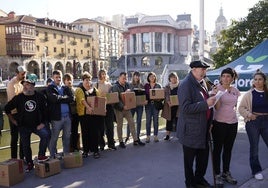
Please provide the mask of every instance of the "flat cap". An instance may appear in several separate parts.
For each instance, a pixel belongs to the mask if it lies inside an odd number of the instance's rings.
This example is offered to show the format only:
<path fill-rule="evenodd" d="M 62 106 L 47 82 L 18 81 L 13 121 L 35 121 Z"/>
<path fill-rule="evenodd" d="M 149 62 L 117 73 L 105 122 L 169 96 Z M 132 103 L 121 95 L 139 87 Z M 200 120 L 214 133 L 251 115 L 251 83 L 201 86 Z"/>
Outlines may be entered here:
<path fill-rule="evenodd" d="M 195 60 L 197 61 L 193 61 L 190 63 L 190 67 L 193 68 L 206 68 L 211 67 L 209 65 L 202 60 Z"/>

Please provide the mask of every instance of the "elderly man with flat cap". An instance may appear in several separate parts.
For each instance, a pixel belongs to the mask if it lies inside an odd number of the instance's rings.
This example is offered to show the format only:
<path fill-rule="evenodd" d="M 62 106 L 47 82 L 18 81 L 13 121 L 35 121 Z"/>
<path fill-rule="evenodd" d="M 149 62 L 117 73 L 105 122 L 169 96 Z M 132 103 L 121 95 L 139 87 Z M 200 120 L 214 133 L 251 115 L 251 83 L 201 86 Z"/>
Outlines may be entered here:
<path fill-rule="evenodd" d="M 209 151 L 208 144 L 209 128 L 212 118 L 212 109 L 208 108 L 215 103 L 216 99 L 215 97 L 209 97 L 206 84 L 203 78 L 205 77 L 207 69 L 210 66 L 201 60 L 197 60 L 190 63 L 191 70 L 187 76 L 181 81 L 178 90 L 178 97 L 180 102 L 179 115 L 177 126 L 177 134 L 179 141 L 183 147 L 184 160 L 185 182 L 187 188 L 204 187 L 211 187 L 204 177 L 205 175 L 208 163 Z M 195 172 L 193 169 L 193 164 L 195 164 Z"/>

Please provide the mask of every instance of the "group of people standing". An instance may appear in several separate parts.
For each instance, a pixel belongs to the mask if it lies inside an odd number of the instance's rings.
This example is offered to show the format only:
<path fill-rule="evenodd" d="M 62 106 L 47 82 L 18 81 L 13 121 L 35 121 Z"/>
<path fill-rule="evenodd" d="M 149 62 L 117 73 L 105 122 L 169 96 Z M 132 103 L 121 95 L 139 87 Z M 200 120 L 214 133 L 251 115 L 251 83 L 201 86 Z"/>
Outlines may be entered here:
<path fill-rule="evenodd" d="M 8 84 L 7 90 L 8 98 L 8 102 L 5 107 L 5 111 L 9 118 L 11 130 L 11 158 L 17 158 L 17 143 L 20 139 L 20 148 L 19 157 L 27 162 L 26 172 L 33 170 L 32 151 L 30 145 L 31 134 L 34 133 L 40 137 L 39 151 L 37 161 L 45 161 L 49 159 L 46 155 L 46 149 L 48 148 L 51 158 L 58 157 L 59 153 L 57 145 L 60 132 L 62 132 L 62 140 L 63 154 L 80 149 L 77 143 L 79 139 L 78 128 L 80 123 L 81 127 L 83 157 L 86 158 L 91 151 L 95 159 L 100 157 L 99 150 L 104 150 L 106 143 L 104 137 L 106 135 L 108 149 L 116 151 L 114 135 L 114 122 L 116 122 L 118 139 L 120 148 L 126 148 L 125 143 L 129 140 L 131 132 L 134 146 L 143 146 L 146 144 L 140 140 L 141 124 L 144 107 L 146 114 L 146 142 L 150 143 L 151 125 L 153 119 L 154 129 L 154 141 L 158 143 L 158 131 L 159 123 L 158 121 L 160 109 L 156 107 L 155 103 L 164 102 L 161 100 L 149 100 L 149 88 L 163 88 L 157 81 L 156 73 L 150 72 L 147 77 L 148 83 L 143 84 L 141 80 L 141 76 L 139 72 L 134 72 L 131 83 L 127 83 L 127 74 L 124 72 L 120 73 L 118 81 L 112 85 L 105 70 L 100 70 L 98 74 L 98 81 L 93 84 L 92 77 L 89 72 L 84 72 L 81 77 L 82 81 L 77 88 L 73 88 L 73 76 L 67 72 L 64 76 L 59 70 L 53 71 L 52 78 L 48 79 L 46 88 L 40 92 L 35 90 L 35 82 L 26 77 L 27 71 L 23 66 L 19 66 L 16 70 L 16 75 Z M 87 97 L 96 96 L 104 96 L 110 92 L 118 92 L 119 102 L 114 104 L 106 104 L 106 116 L 95 115 L 92 107 L 87 101 Z M 146 96 L 145 103 L 132 109 L 127 109 L 121 97 L 121 92 L 136 91 L 143 91 Z M 178 78 L 175 72 L 170 75 L 170 81 L 173 80 L 171 86 L 166 93 L 171 94 L 177 94 L 173 89 L 178 88 Z M 174 121 L 174 112 L 169 117 L 166 140 L 169 140 L 169 135 L 172 130 L 172 124 L 177 124 Z M 127 119 L 127 139 L 123 142 L 123 118 Z M 165 103 L 169 104 L 169 97 L 166 96 Z M 136 114 L 136 126 L 134 119 L 135 112 Z"/>
<path fill-rule="evenodd" d="M 81 75 L 82 81 L 77 88 L 73 88 L 73 76 L 68 73 L 64 75 L 58 70 L 53 71 L 51 81 L 41 93 L 34 90 L 35 82 L 26 78 L 26 69 L 20 65 L 16 70 L 16 75 L 8 84 L 7 88 L 8 102 L 5 107 L 5 111 L 9 118 L 11 133 L 11 158 L 17 158 L 17 142 L 20 134 L 20 142 L 19 157 L 26 160 L 28 166 L 26 171 L 30 171 L 33 167 L 32 152 L 30 146 L 30 137 L 33 132 L 40 137 L 38 161 L 45 161 L 49 158 L 45 155 L 47 147 L 50 152 L 50 157 L 54 157 L 58 154 L 57 141 L 62 130 L 63 154 L 80 149 L 77 143 L 79 139 L 78 126 L 81 125 L 83 155 L 85 159 L 91 151 L 95 159 L 100 157 L 99 150 L 104 150 L 106 143 L 104 138 L 106 134 L 108 149 L 116 151 L 114 135 L 114 121 L 117 125 L 117 134 L 120 148 L 126 148 L 125 143 L 129 141 L 131 132 L 134 146 L 142 146 L 146 145 L 140 139 L 142 117 L 144 110 L 146 117 L 146 143 L 151 142 L 151 125 L 153 120 L 153 142 L 159 142 L 158 134 L 160 110 L 162 110 L 161 116 L 166 119 L 166 135 L 164 140 L 170 140 L 170 133 L 176 129 L 178 138 L 183 147 L 185 182 L 186 188 L 201 187 L 211 187 L 210 183 L 204 178 L 207 169 L 210 149 L 212 153 L 214 184 L 220 187 L 224 187 L 224 181 L 234 185 L 238 182 L 232 175 L 230 171 L 231 158 L 238 127 L 237 109 L 245 121 L 247 133 L 250 145 L 250 165 L 254 179 L 263 180 L 262 169 L 258 156 L 258 147 L 260 135 L 268 146 L 268 91 L 265 74 L 258 70 L 253 76 L 253 86 L 243 97 L 238 107 L 237 104 L 241 92 L 232 85 L 238 76 L 234 69 L 230 68 L 223 69 L 220 76 L 220 83 L 216 85 L 209 85 L 205 79 L 208 66 L 203 60 L 190 62 L 191 71 L 181 82 L 175 72 L 169 73 L 168 84 L 164 87 L 165 95 L 163 100 L 151 100 L 150 95 L 150 89 L 163 88 L 157 81 L 157 76 L 153 71 L 148 74 L 146 84 L 142 83 L 139 71 L 133 73 L 131 82 L 127 82 L 127 73 L 121 72 L 116 83 L 112 85 L 105 70 L 100 70 L 98 74 L 98 81 L 93 84 L 91 73 L 85 72 Z M 93 108 L 87 101 L 87 97 L 96 96 L 104 96 L 110 92 L 118 92 L 119 102 L 106 105 L 106 116 L 95 115 Z M 143 104 L 132 109 L 126 107 L 121 96 L 121 92 L 144 92 L 146 99 Z M 123 140 L 123 118 L 127 119 L 127 137 Z M 177 97 L 179 105 L 172 106 L 171 100 L 172 95 Z M 213 147 L 209 147 L 212 141 L 213 139 Z M 195 170 L 192 168 L 195 163 Z"/>
<path fill-rule="evenodd" d="M 208 181 L 204 178 L 208 164 L 209 154 L 209 148 L 212 153 L 212 157 L 214 181 L 214 186 L 219 187 L 223 187 L 225 182 L 235 185 L 238 181 L 231 175 L 230 168 L 232 150 L 237 133 L 238 126 L 237 109 L 245 121 L 247 133 L 250 145 L 250 155 L 249 159 L 253 177 L 258 180 L 263 180 L 262 170 L 258 156 L 258 146 L 260 135 L 268 147 L 268 128 L 266 128 L 268 117 L 268 90 L 266 84 L 266 75 L 259 70 L 253 75 L 253 83 L 252 88 L 242 98 L 239 106 L 237 106 L 240 91 L 232 85 L 238 76 L 235 70 L 231 68 L 227 68 L 223 69 L 219 78 L 220 83 L 216 85 L 211 85 L 206 82 L 206 70 L 210 66 L 201 60 L 190 62 L 191 70 L 184 80 L 180 82 L 178 90 L 179 106 L 179 115 L 177 127 L 177 135 L 183 147 L 185 180 L 185 184 L 187 188 L 204 187 L 212 187 Z M 192 168 L 195 163 L 195 169 Z"/>

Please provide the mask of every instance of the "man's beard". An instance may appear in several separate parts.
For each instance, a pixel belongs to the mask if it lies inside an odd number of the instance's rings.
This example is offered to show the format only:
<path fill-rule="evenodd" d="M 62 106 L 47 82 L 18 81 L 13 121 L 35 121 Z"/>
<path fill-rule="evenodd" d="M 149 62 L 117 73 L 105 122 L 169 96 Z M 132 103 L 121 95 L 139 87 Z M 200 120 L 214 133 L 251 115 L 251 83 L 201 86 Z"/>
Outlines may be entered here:
<path fill-rule="evenodd" d="M 28 91 L 23 91 L 24 95 L 34 95 L 34 90 L 26 90 Z"/>

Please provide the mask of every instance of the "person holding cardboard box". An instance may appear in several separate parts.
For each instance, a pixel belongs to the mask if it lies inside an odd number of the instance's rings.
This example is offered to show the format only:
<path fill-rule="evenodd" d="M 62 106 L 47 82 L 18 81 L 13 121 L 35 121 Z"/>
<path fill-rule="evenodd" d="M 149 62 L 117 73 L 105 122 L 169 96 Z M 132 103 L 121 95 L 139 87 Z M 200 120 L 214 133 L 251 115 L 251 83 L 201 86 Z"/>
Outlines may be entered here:
<path fill-rule="evenodd" d="M 139 139 L 140 134 L 141 126 L 142 115 L 144 110 L 144 105 L 148 104 L 147 103 L 147 99 L 146 101 L 144 86 L 141 81 L 140 78 L 140 72 L 136 71 L 133 73 L 132 82 L 130 83 L 130 87 L 131 91 L 134 91 L 136 96 L 136 104 L 137 104 L 136 108 L 131 109 L 131 113 L 134 119 L 135 112 L 136 114 L 136 124 L 137 138 Z M 125 140 L 125 144 L 129 139 L 130 133 L 129 125 L 127 128 L 127 136 Z M 140 101 L 138 104 L 138 100 Z"/>
<path fill-rule="evenodd" d="M 166 135 L 164 139 L 165 140 L 170 140 L 170 132 L 173 131 L 173 126 L 175 123 L 175 128 L 176 128 L 178 116 L 178 102 L 177 104 L 175 99 L 174 101 L 172 98 L 173 97 L 178 100 L 177 92 L 179 83 L 179 80 L 176 72 L 171 72 L 168 77 L 169 82 L 165 87 L 165 98 L 164 105 L 161 116 L 166 119 Z"/>
<path fill-rule="evenodd" d="M 93 157 L 96 159 L 100 157 L 98 145 L 99 141 L 98 143 L 100 132 L 100 125 L 104 125 L 104 120 L 103 116 L 95 115 L 94 112 L 94 106 L 87 102 L 89 97 L 98 96 L 100 95 L 98 90 L 94 87 L 93 86 L 91 81 L 92 77 L 90 73 L 86 72 L 85 71 L 82 75 L 82 85 L 76 89 L 75 94 L 77 106 L 77 111 L 79 118 L 81 126 L 82 135 L 83 155 L 82 153 L 83 158 L 89 157 L 88 156 L 89 151 L 94 152 Z"/>
<path fill-rule="evenodd" d="M 101 128 L 100 141 L 101 149 L 104 149 L 105 145 L 104 138 L 104 131 L 105 131 L 108 143 L 108 148 L 112 150 L 116 150 L 114 138 L 114 113 L 113 109 L 112 104 L 106 104 L 106 116 L 104 116 L 104 125 L 102 129 Z M 101 96 L 106 96 L 110 91 L 112 86 L 109 80 L 106 70 L 102 69 L 100 69 L 98 75 L 98 81 L 95 85 L 95 86 L 98 90 L 99 91 Z"/>
<path fill-rule="evenodd" d="M 119 96 L 119 102 L 114 104 L 114 110 L 116 118 L 117 126 L 117 133 L 120 144 L 119 146 L 122 148 L 126 148 L 126 147 L 123 141 L 122 132 L 123 122 L 123 118 L 126 118 L 127 121 L 134 141 L 133 145 L 134 144 L 135 146 L 139 145 L 144 146 L 145 144 L 138 139 L 136 133 L 134 121 L 131 112 L 129 108 L 124 104 L 123 99 L 121 94 L 125 92 L 130 92 L 130 87 L 128 83 L 127 82 L 127 73 L 123 72 L 121 72 L 119 76 L 119 78 L 117 82 L 112 86 L 111 91 L 114 92 L 118 92 Z"/>
<path fill-rule="evenodd" d="M 157 82 L 157 77 L 155 73 L 154 72 L 150 72 L 147 77 L 147 82 L 149 82 L 145 84 L 145 88 L 146 98 L 148 102 L 149 103 L 145 106 L 146 118 L 146 133 L 147 137 L 146 138 L 146 142 L 148 143 L 150 142 L 151 128 L 151 123 L 153 118 L 154 136 L 154 142 L 159 142 L 158 136 L 159 120 L 159 115 L 160 107 L 162 104 L 162 99 L 164 99 L 164 88 L 163 91 L 163 96 L 159 98 L 158 97 L 156 94 L 156 90 L 154 89 L 160 89 L 163 87 L 158 83 Z"/>

